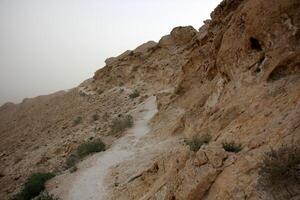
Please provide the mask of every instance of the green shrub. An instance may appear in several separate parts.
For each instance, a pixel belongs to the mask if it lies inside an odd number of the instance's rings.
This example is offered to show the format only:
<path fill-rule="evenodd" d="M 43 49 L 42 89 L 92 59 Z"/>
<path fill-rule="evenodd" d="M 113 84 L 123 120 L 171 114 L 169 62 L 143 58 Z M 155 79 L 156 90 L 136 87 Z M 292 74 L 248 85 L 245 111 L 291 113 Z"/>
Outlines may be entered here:
<path fill-rule="evenodd" d="M 130 95 L 129 93 L 129 98 L 132 99 L 137 98 L 135 97 L 139 97 L 140 94 L 139 93 L 137 90 L 134 90 Z"/>
<path fill-rule="evenodd" d="M 242 145 L 240 144 L 238 144 L 233 141 L 229 142 L 223 142 L 222 145 L 225 151 L 229 152 L 233 152 L 236 153 L 242 150 Z"/>
<path fill-rule="evenodd" d="M 300 183 L 300 175 L 299 171 L 300 167 L 300 148 L 292 147 L 282 147 L 276 151 L 272 150 L 266 153 L 260 166 L 259 173 L 259 183 L 261 186 L 268 187 L 278 186 L 283 185 L 287 186 Z"/>
<path fill-rule="evenodd" d="M 80 158 L 82 158 L 92 153 L 96 152 L 100 152 L 105 150 L 105 144 L 99 139 L 97 139 L 93 141 L 89 141 L 82 143 L 84 144 L 79 145 L 76 151 L 77 156 Z"/>
<path fill-rule="evenodd" d="M 82 121 L 82 117 L 78 116 L 73 122 L 73 126 L 75 126 L 81 123 Z"/>
<path fill-rule="evenodd" d="M 54 177 L 55 175 L 51 173 L 32 173 L 26 181 L 24 185 L 22 190 L 12 198 L 15 200 L 29 200 L 39 195 L 41 191 L 43 191 L 45 188 L 45 182 L 50 179 Z"/>
<path fill-rule="evenodd" d="M 69 169 L 71 173 L 72 173 L 78 170 L 77 169 L 76 165 L 82 157 L 83 158 L 92 153 L 103 151 L 105 151 L 105 144 L 99 139 L 95 139 L 97 140 L 89 141 L 85 142 L 78 146 L 76 150 L 68 156 L 65 162 L 65 169 Z"/>
<path fill-rule="evenodd" d="M 124 115 L 126 116 L 121 115 L 118 117 L 113 119 L 111 126 L 111 129 L 113 133 L 117 133 L 125 131 L 124 130 L 133 126 L 133 117 L 130 115 Z"/>
<path fill-rule="evenodd" d="M 199 137 L 194 137 L 190 140 L 186 140 L 185 143 L 189 146 L 191 151 L 197 152 L 201 147 L 204 144 L 208 144 L 211 139 L 211 136 L 207 134 L 205 135 L 203 135 Z"/>
<path fill-rule="evenodd" d="M 68 169 L 74 167 L 78 161 L 79 160 L 77 155 L 75 154 L 70 154 L 66 160 L 65 165 L 66 169 Z"/>

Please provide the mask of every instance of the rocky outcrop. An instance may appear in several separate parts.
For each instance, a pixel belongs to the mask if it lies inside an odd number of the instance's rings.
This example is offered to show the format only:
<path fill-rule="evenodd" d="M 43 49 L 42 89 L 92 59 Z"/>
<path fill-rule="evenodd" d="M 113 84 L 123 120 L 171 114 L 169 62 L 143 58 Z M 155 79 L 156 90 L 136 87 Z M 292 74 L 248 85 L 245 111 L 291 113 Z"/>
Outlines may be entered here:
<path fill-rule="evenodd" d="M 212 14 L 212 19 L 208 21 L 195 33 L 188 28 L 177 28 L 172 31 L 170 36 L 163 37 L 158 44 L 171 50 L 177 48 L 183 42 L 188 45 L 182 52 L 188 52 L 189 56 L 181 66 L 178 75 L 174 94 L 167 93 L 158 95 L 159 112 L 154 120 L 154 126 L 159 129 L 157 135 L 162 138 L 171 137 L 175 134 L 190 138 L 207 134 L 211 135 L 213 142 L 202 148 L 195 155 L 182 149 L 180 144 L 174 148 L 180 152 L 170 153 L 165 149 L 165 158 L 158 158 L 153 162 L 160 163 L 170 162 L 168 166 L 163 165 L 157 168 L 169 169 L 159 173 L 161 178 L 154 178 L 158 175 L 149 174 L 134 183 L 126 184 L 126 192 L 136 195 L 128 199 L 183 199 L 223 199 L 276 199 L 276 195 L 263 191 L 258 184 L 258 172 L 264 153 L 282 146 L 300 146 L 300 127 L 299 120 L 300 96 L 299 29 L 300 25 L 299 14 L 300 5 L 298 1 L 269 1 L 259 0 L 227 1 L 221 3 Z M 222 152 L 222 143 L 228 141 L 234 141 L 241 144 L 243 149 L 238 154 Z M 290 189 L 293 193 L 281 188 L 276 193 L 279 199 L 299 198 L 300 183 L 296 189 Z M 136 185 L 144 185 L 144 180 L 155 179 L 145 187 L 137 189 Z M 113 199 L 117 199 L 124 190 L 115 189 Z M 172 37 L 172 33 L 178 35 Z"/>
<path fill-rule="evenodd" d="M 300 184 L 294 184 L 292 189 L 280 187 L 276 192 L 263 190 L 259 185 L 259 167 L 266 152 L 285 146 L 300 146 L 300 4 L 299 0 L 275 0 L 271 1 L 261 0 L 225 0 L 211 13 L 211 17 L 198 31 L 191 27 L 178 27 L 173 29 L 169 35 L 162 37 L 158 43 L 150 41 L 131 51 L 127 51 L 117 57 L 106 59 L 106 66 L 96 72 L 94 77 L 73 90 L 52 96 L 44 97 L 26 101 L 19 105 L 7 104 L 0 108 L 0 142 L 1 174 L 5 174 L 0 178 L 1 194 L 11 193 L 16 187 L 7 188 L 6 183 L 16 186 L 22 182 L 30 170 L 33 171 L 39 169 L 31 165 L 34 158 L 40 168 L 55 169 L 59 167 L 58 161 L 62 162 L 62 156 L 80 140 L 92 136 L 110 137 L 108 124 L 110 119 L 121 112 L 128 112 L 150 95 L 157 95 L 158 112 L 151 122 L 153 132 L 150 136 L 161 141 L 164 146 L 148 151 L 153 155 L 147 164 L 141 164 L 139 170 L 128 181 L 128 177 L 121 179 L 116 186 L 111 189 L 110 199 L 179 200 L 284 199 L 299 199 Z M 86 121 L 78 131 L 71 125 L 71 121 L 80 113 L 86 118 L 96 111 L 104 116 L 109 109 L 108 118 L 94 127 Z M 204 145 L 196 152 L 191 151 L 183 141 L 184 138 L 191 138 L 210 134 L 211 142 Z M 231 141 L 242 145 L 242 149 L 239 153 L 226 152 L 221 144 Z M 126 161 L 114 169 L 112 175 L 130 171 L 130 162 Z M 135 89 L 141 93 L 140 97 L 133 100 L 128 98 L 128 94 Z M 50 144 L 54 153 L 46 154 L 49 149 L 41 146 Z M 31 140 L 39 146 L 35 148 Z M 95 134 L 89 134 L 93 129 Z"/>

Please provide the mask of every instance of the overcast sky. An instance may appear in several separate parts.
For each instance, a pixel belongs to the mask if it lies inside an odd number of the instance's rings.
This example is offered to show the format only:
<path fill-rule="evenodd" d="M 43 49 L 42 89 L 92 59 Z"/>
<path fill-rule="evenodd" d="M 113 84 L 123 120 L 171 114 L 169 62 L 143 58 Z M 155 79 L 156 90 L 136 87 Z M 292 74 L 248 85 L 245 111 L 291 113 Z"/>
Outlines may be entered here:
<path fill-rule="evenodd" d="M 145 42 L 151 40 L 157 41 L 164 35 L 168 34 L 173 27 L 191 25 L 197 29 L 202 25 L 204 20 L 210 18 L 210 13 L 221 0 L 110 0 L 0 0 L 0 104 L 8 101 L 19 102 L 26 97 L 32 97 L 74 87 L 86 79 L 92 77 L 95 71 L 104 66 L 104 60 L 109 57 L 116 56 L 128 49 L 132 49 Z"/>

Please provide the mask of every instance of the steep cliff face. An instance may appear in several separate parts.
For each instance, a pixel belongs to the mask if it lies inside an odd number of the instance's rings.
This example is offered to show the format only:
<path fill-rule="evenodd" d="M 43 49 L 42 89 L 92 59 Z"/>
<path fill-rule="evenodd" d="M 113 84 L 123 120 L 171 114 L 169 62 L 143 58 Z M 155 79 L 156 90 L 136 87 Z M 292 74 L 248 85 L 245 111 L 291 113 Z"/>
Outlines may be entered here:
<path fill-rule="evenodd" d="M 150 156 L 147 160 L 143 157 L 133 163 L 137 166 L 134 171 L 131 167 L 132 161 L 124 161 L 113 169 L 108 183 L 119 186 L 111 188 L 108 198 L 113 199 L 185 200 L 274 199 L 300 199 L 300 182 L 291 185 L 263 188 L 259 182 L 259 170 L 265 153 L 283 146 L 300 147 L 300 0 L 224 0 L 211 14 L 212 19 L 207 21 L 198 31 L 191 27 L 178 27 L 173 29 L 169 35 L 163 37 L 158 43 L 151 41 L 144 44 L 132 51 L 127 51 L 117 57 L 107 59 L 105 67 L 97 71 L 92 79 L 85 82 L 70 91 L 28 100 L 18 105 L 7 104 L 0 108 L 1 194 L 6 195 L 14 191 L 31 171 L 44 170 L 61 170 L 65 158 L 79 142 L 89 137 L 100 137 L 109 143 L 116 138 L 110 135 L 109 126 L 111 119 L 121 113 L 129 112 L 151 95 L 155 95 L 157 99 L 158 112 L 151 121 L 152 133 L 150 139 L 157 142 L 161 146 L 147 149 Z M 210 143 L 204 145 L 196 152 L 190 150 L 184 140 L 210 135 Z M 237 153 L 225 151 L 222 144 L 231 142 L 239 143 L 242 149 Z M 95 112 L 104 117 L 97 123 L 93 123 L 89 120 Z M 78 126 L 73 126 L 73 120 L 79 116 L 83 117 L 83 123 Z M 131 100 L 128 96 L 134 90 L 139 91 L 140 97 Z M 123 172 L 137 176 L 129 181 Z M 114 181 L 116 173 L 120 175 L 117 185 Z"/>

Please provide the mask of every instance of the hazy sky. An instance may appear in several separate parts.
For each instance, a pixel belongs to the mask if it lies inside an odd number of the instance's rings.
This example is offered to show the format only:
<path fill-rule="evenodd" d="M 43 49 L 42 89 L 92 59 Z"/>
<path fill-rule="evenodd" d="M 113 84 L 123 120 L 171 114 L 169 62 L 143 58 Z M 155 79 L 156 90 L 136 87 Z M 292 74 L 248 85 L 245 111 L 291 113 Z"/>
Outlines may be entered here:
<path fill-rule="evenodd" d="M 73 88 L 86 79 L 92 77 L 95 71 L 104 66 L 104 60 L 109 57 L 116 56 L 128 49 L 132 49 L 145 42 L 151 40 L 157 41 L 164 35 L 168 34 L 173 27 L 191 25 L 198 29 L 202 24 L 203 20 L 210 18 L 209 14 L 221 0 L 91 0 L 0 0 L 0 104 L 8 101 L 19 102 L 24 98 L 51 93 L 59 90 Z"/>

